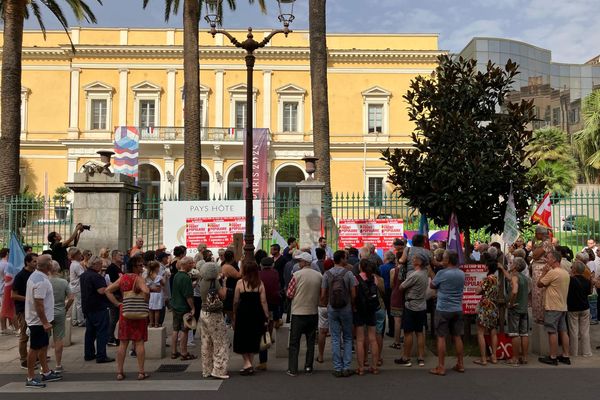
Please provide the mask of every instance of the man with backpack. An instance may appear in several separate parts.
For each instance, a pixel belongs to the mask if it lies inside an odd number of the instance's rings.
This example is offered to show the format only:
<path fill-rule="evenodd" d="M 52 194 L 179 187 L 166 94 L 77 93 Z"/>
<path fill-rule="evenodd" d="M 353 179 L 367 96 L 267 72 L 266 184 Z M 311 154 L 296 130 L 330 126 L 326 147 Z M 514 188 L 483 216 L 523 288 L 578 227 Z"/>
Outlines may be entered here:
<path fill-rule="evenodd" d="M 357 281 L 353 273 L 345 267 L 346 263 L 346 252 L 339 250 L 334 253 L 334 267 L 326 272 L 323 277 L 321 288 L 321 306 L 328 306 L 328 317 L 332 344 L 334 373 L 332 374 L 336 377 L 348 377 L 352 375 L 351 365 L 352 361 L 352 349 L 353 337 L 352 333 L 353 321 L 353 311 L 355 307 L 356 291 Z M 343 355 L 342 352 L 342 339 L 343 341 Z"/>

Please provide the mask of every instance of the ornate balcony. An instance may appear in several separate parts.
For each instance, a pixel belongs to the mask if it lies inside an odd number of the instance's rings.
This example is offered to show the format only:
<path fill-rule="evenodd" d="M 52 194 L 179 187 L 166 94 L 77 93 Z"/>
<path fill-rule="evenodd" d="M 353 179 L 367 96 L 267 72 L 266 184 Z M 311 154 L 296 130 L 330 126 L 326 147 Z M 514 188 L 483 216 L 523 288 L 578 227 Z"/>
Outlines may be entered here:
<path fill-rule="evenodd" d="M 150 127 L 138 128 L 141 141 L 179 141 L 183 142 L 184 138 L 184 127 L 174 127 L 158 126 L 156 127 Z M 201 140 L 208 142 L 243 142 L 245 131 L 245 129 L 229 128 L 201 127 Z"/>

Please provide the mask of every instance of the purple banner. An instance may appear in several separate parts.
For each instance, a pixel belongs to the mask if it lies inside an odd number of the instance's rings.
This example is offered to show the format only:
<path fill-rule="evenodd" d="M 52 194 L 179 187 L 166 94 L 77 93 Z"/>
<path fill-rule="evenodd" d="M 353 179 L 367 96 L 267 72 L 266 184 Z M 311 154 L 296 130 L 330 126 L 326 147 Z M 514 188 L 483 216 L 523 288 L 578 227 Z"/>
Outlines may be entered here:
<path fill-rule="evenodd" d="M 251 185 L 252 184 L 253 199 L 262 199 L 268 197 L 268 157 L 269 129 L 253 129 L 252 169 Z M 246 170 L 244 167 L 244 182 L 246 186 L 248 181 L 246 177 Z M 246 143 L 244 143 L 244 164 L 246 165 L 247 161 L 245 158 L 246 153 L 245 149 Z"/>

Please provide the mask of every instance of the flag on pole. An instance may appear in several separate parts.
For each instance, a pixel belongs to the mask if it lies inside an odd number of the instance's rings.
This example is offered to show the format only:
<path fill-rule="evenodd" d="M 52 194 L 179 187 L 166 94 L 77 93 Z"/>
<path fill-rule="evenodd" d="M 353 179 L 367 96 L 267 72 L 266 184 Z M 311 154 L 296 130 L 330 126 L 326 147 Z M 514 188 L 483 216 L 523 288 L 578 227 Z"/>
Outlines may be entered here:
<path fill-rule="evenodd" d="M 278 244 L 283 250 L 286 246 L 287 248 L 287 243 L 283 236 L 277 231 L 274 228 L 272 231 L 272 243 L 275 243 Z"/>
<path fill-rule="evenodd" d="M 8 274 L 14 277 L 19 272 L 24 268 L 24 262 L 25 254 L 22 246 L 13 231 L 11 235 L 9 246 L 9 256 L 8 260 L 9 264 L 7 271 Z"/>
<path fill-rule="evenodd" d="M 419 227 L 419 234 L 423 235 L 425 239 L 424 246 L 424 248 L 429 249 L 430 249 L 429 236 L 429 226 L 427 218 L 424 214 L 421 214 L 420 218 Z"/>
<path fill-rule="evenodd" d="M 518 239 L 519 235 L 519 231 L 517 221 L 516 210 L 512 188 L 511 186 L 507 203 L 504 219 L 504 227 L 502 237 L 502 239 L 506 245 L 511 245 Z"/>
<path fill-rule="evenodd" d="M 465 262 L 465 258 L 461 241 L 461 237 L 458 223 L 457 218 L 455 213 L 453 212 L 450 218 L 449 225 L 448 236 L 447 249 L 455 251 L 458 253 L 459 261 L 459 265 L 463 265 Z"/>
<path fill-rule="evenodd" d="M 532 221 L 537 223 L 548 228 L 552 228 L 551 223 L 551 206 L 550 193 L 546 193 L 544 197 L 540 203 L 531 217 Z"/>

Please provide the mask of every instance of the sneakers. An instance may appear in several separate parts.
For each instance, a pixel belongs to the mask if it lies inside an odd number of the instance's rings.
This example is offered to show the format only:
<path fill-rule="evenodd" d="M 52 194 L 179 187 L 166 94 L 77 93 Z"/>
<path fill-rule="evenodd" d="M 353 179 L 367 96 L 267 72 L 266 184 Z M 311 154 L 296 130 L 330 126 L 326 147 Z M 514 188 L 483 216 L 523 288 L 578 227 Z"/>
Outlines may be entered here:
<path fill-rule="evenodd" d="M 286 374 L 291 377 L 296 377 L 297 375 L 297 373 L 295 373 L 289 370 L 288 371 L 287 369 Z"/>
<path fill-rule="evenodd" d="M 56 366 L 54 370 L 54 372 L 58 374 L 62 374 L 64 372 L 64 368 L 61 366 Z"/>
<path fill-rule="evenodd" d="M 312 375 L 313 371 L 313 368 L 311 367 L 305 367 L 304 369 L 304 373 L 307 375 Z"/>
<path fill-rule="evenodd" d="M 114 362 L 115 360 L 116 359 L 109 357 L 105 357 L 107 358 L 97 359 L 96 358 L 96 363 L 100 364 Z"/>
<path fill-rule="evenodd" d="M 52 382 L 62 380 L 62 376 L 54 371 L 50 370 L 47 374 L 42 374 L 41 377 L 42 382 Z"/>
<path fill-rule="evenodd" d="M 212 375 L 208 375 L 213 378 L 222 380 L 226 380 L 230 378 L 229 375 L 222 375 L 210 374 Z"/>
<path fill-rule="evenodd" d="M 569 357 L 562 356 L 558 356 L 558 362 L 568 365 L 571 365 L 571 362 Z"/>
<path fill-rule="evenodd" d="M 118 346 L 118 343 L 115 341 L 110 341 L 106 344 L 109 346 L 114 347 Z"/>
<path fill-rule="evenodd" d="M 38 379 L 34 378 L 32 379 L 27 379 L 26 382 L 26 388 L 37 388 L 35 389 L 45 388 L 46 386 L 46 384 L 39 381 Z"/>
<path fill-rule="evenodd" d="M 401 358 L 399 359 L 395 359 L 394 362 L 395 364 L 406 367 L 411 367 L 412 365 L 411 361 L 409 359 L 405 359 Z"/>
<path fill-rule="evenodd" d="M 349 377 L 353 375 L 354 375 L 354 371 L 350 370 L 345 370 L 342 372 L 342 376 L 345 377 Z"/>
<path fill-rule="evenodd" d="M 423 359 L 418 359 L 418 363 L 419 367 L 424 367 L 425 365 L 425 360 Z"/>
<path fill-rule="evenodd" d="M 20 368 L 26 370 L 28 369 L 27 362 L 28 361 L 22 361 L 20 364 Z"/>
<path fill-rule="evenodd" d="M 343 377 L 343 373 L 342 371 L 338 371 L 336 370 L 332 372 L 332 375 L 337 378 L 339 378 Z"/>
<path fill-rule="evenodd" d="M 553 358 L 549 356 L 544 356 L 546 357 L 542 357 L 538 358 L 539 362 L 550 365 L 558 366 L 558 360 L 557 358 Z"/>

